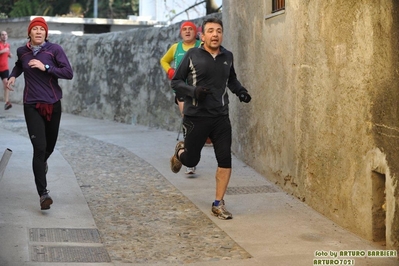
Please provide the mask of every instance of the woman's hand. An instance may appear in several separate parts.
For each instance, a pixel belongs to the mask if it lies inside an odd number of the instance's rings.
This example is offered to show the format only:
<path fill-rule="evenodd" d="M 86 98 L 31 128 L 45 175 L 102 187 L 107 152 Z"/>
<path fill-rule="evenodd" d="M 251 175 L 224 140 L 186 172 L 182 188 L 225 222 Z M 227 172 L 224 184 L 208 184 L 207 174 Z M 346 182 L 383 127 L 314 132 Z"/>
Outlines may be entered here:
<path fill-rule="evenodd" d="M 31 68 L 37 68 L 41 70 L 41 71 L 45 71 L 46 69 L 45 70 L 45 66 L 40 60 L 34 59 L 33 59 L 29 61 L 28 64 Z"/>
<path fill-rule="evenodd" d="M 8 90 L 13 91 L 14 91 L 14 90 L 12 86 L 14 86 L 15 82 L 15 77 L 12 77 L 7 80 L 7 84 L 6 86 Z"/>

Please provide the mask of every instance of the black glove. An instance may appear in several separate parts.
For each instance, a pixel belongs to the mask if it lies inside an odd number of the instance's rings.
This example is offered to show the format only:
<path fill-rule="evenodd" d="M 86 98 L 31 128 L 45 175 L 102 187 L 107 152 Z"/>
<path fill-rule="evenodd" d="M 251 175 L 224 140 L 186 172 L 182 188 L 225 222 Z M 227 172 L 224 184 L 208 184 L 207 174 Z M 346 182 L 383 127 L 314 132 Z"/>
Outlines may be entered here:
<path fill-rule="evenodd" d="M 195 97 L 199 102 L 204 101 L 206 97 L 208 94 L 212 94 L 212 93 L 209 89 L 204 87 L 199 86 L 195 88 L 194 93 Z"/>
<path fill-rule="evenodd" d="M 240 102 L 242 102 L 249 103 L 251 100 L 251 96 L 246 92 L 242 92 L 239 94 L 239 98 Z"/>

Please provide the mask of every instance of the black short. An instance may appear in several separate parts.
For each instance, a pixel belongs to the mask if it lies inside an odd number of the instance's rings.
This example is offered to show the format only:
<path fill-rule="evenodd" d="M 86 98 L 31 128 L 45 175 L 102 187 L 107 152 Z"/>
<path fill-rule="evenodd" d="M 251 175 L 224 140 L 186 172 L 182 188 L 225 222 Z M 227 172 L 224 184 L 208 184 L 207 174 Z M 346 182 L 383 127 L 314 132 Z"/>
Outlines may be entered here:
<path fill-rule="evenodd" d="M 224 115 L 219 117 L 194 117 L 184 116 L 183 122 L 183 126 L 185 134 L 185 152 L 181 154 L 180 159 L 183 164 L 188 167 L 192 167 L 197 165 L 200 159 L 202 149 L 208 137 L 211 139 L 215 153 L 216 159 L 219 167 L 224 168 L 231 168 L 231 150 L 232 136 L 230 120 L 228 115 Z"/>
<path fill-rule="evenodd" d="M 9 70 L 4 70 L 6 71 L 2 71 L 1 70 L 0 75 L 1 80 L 6 79 L 9 77 Z"/>

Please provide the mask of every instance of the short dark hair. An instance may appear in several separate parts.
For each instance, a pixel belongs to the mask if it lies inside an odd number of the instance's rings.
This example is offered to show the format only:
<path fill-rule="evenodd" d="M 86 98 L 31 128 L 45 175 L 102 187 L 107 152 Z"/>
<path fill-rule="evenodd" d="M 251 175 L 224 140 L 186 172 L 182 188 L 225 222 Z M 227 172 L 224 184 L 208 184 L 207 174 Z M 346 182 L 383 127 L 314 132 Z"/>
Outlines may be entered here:
<path fill-rule="evenodd" d="M 214 17 L 213 18 L 209 18 L 203 21 L 202 26 L 202 32 L 205 33 L 205 25 L 208 23 L 215 23 L 219 24 L 222 28 L 223 30 L 223 24 L 222 20 Z"/>

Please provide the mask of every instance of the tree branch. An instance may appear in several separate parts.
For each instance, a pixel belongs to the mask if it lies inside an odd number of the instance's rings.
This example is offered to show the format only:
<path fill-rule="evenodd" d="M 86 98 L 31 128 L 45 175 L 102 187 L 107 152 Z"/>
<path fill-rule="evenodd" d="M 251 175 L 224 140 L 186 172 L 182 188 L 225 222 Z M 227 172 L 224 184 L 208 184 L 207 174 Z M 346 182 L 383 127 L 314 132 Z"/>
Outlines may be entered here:
<path fill-rule="evenodd" d="M 194 7 L 206 2 L 207 1 L 202 1 L 200 2 L 195 4 L 176 14 L 168 20 L 171 21 L 178 16 L 188 11 L 189 9 L 194 8 Z"/>

